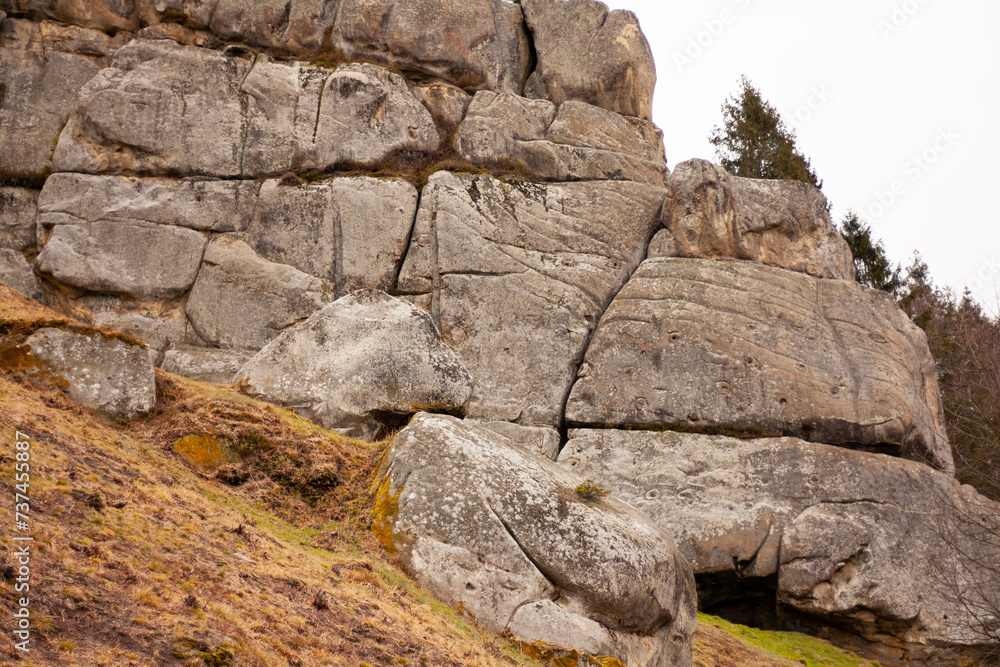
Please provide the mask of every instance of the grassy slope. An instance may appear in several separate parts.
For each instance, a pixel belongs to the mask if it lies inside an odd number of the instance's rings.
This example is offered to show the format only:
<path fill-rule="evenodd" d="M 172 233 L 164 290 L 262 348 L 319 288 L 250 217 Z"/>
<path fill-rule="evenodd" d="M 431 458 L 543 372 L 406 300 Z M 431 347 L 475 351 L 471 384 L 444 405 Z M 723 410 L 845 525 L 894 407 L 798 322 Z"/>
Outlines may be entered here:
<path fill-rule="evenodd" d="M 509 640 L 473 627 L 425 592 L 397 568 L 368 529 L 371 508 L 369 491 L 384 444 L 365 444 L 341 438 L 290 413 L 224 388 L 158 374 L 159 405 L 151 415 L 119 422 L 80 407 L 55 388 L 28 383 L 16 346 L 41 324 L 88 330 L 27 302 L 0 286 L 0 486 L 0 522 L 11 527 L 15 429 L 32 436 L 31 513 L 35 540 L 32 567 L 33 652 L 23 663 L 8 632 L 2 632 L 0 663 L 40 665 L 239 665 L 249 667 L 336 665 L 557 665 L 571 667 L 572 661 L 534 661 Z M 775 667 L 797 664 L 747 642 L 736 629 L 704 616 L 696 642 L 697 666 Z M 15 594 L 7 584 L 0 599 L 0 616 L 10 620 Z M 5 529 L 0 540 L 5 565 L 10 562 L 13 531 Z M 781 649 L 787 641 L 769 633 L 760 633 Z M 812 662 L 808 665 L 864 665 L 868 662 Z M 175 443 L 191 435 L 185 442 L 186 456 L 175 451 Z"/>

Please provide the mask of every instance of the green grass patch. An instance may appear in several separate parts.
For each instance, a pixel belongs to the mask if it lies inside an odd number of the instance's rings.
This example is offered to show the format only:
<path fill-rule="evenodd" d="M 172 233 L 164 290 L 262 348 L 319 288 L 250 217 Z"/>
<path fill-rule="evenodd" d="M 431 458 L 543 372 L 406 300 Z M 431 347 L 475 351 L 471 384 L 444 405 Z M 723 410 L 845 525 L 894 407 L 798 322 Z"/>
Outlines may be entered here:
<path fill-rule="evenodd" d="M 852 653 L 837 648 L 819 639 L 798 633 L 766 631 L 731 623 L 720 618 L 699 613 L 699 621 L 722 630 L 741 638 L 749 643 L 779 656 L 793 660 L 809 667 L 880 667 L 877 662 L 863 659 Z"/>

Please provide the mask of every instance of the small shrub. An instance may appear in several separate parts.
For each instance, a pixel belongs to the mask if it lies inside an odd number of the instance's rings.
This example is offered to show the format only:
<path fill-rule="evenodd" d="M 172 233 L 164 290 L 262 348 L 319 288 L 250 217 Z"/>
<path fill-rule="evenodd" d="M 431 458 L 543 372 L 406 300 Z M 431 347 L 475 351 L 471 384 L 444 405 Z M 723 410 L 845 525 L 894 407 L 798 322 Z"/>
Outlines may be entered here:
<path fill-rule="evenodd" d="M 588 478 L 583 483 L 576 487 L 575 491 L 578 497 L 587 502 L 597 502 L 607 496 L 610 492 L 598 484 L 592 479 Z"/>

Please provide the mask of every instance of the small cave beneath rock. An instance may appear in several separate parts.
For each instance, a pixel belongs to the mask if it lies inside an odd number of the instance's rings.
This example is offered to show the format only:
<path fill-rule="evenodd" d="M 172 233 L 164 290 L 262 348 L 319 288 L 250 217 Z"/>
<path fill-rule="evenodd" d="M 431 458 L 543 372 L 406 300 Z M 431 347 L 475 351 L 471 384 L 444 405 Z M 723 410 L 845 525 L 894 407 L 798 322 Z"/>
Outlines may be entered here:
<path fill-rule="evenodd" d="M 779 614 L 777 598 L 777 576 L 759 577 L 742 577 L 735 571 L 700 574 L 696 576 L 699 611 L 722 618 L 730 622 L 765 630 L 779 630 Z"/>

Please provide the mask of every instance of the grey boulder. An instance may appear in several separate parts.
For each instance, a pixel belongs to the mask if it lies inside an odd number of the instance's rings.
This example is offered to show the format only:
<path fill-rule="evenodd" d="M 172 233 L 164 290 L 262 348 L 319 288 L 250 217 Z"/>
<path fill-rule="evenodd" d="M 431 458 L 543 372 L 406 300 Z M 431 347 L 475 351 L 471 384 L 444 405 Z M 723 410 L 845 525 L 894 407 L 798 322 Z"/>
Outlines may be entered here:
<path fill-rule="evenodd" d="M 665 189 L 636 183 L 607 181 L 545 185 L 516 182 L 505 183 L 487 176 L 434 173 L 422 194 L 414 232 L 398 283 L 398 292 L 408 295 L 429 294 L 431 311 L 438 319 L 446 342 L 459 354 L 476 383 L 467 416 L 484 421 L 509 421 L 531 426 L 560 426 L 565 399 L 590 336 L 601 314 L 642 258 L 657 221 Z"/>
<path fill-rule="evenodd" d="M 265 260 L 243 241 L 229 236 L 218 236 L 209 243 L 204 254 L 204 264 L 199 272 L 187 302 L 187 315 L 197 335 L 210 345 L 230 348 L 258 350 L 282 331 L 306 319 L 333 299 L 332 286 L 291 266 Z"/>
<path fill-rule="evenodd" d="M 0 248 L 0 282 L 28 297 L 46 304 L 46 296 L 39 280 L 34 274 L 30 264 L 22 253 L 18 251 L 4 248 Z"/>
<path fill-rule="evenodd" d="M 70 397 L 88 407 L 101 410 L 115 417 L 130 417 L 152 409 L 156 401 L 155 372 L 150 350 L 99 334 L 87 335 L 48 328 L 39 330 L 27 339 L 28 356 L 47 376 L 51 376 L 64 385 Z"/>
<path fill-rule="evenodd" d="M 670 195 L 664 210 L 664 225 L 670 237 L 669 249 L 649 257 L 666 256 L 706 258 L 725 257 L 757 261 L 823 278 L 854 280 L 855 272 L 851 251 L 831 221 L 826 199 L 818 189 L 798 181 L 739 178 L 704 160 L 691 160 L 677 166 L 669 180 Z"/>
<path fill-rule="evenodd" d="M 83 290 L 133 296 L 141 301 L 152 301 L 180 296 L 189 290 L 195 281 L 207 242 L 205 235 L 193 230 L 156 224 L 108 221 L 85 224 L 63 224 L 55 227 L 35 263 L 39 272 L 66 286 Z"/>
<path fill-rule="evenodd" d="M 36 234 L 37 202 L 39 194 L 37 190 L 17 187 L 0 186 L 0 248 L 8 248 L 14 250 L 23 250 L 37 243 Z"/>
<path fill-rule="evenodd" d="M 666 168 L 661 131 L 650 122 L 626 117 L 583 102 L 569 101 L 558 107 L 546 100 L 532 100 L 512 95 L 482 91 L 477 93 L 456 136 L 455 147 L 460 156 L 476 164 L 487 166 L 515 163 L 522 165 L 537 179 L 546 181 L 615 180 L 636 181 L 660 186 L 664 184 Z"/>
<path fill-rule="evenodd" d="M 592 478 L 655 520 L 675 541 L 698 575 L 701 603 L 705 606 L 758 596 L 760 587 L 771 589 L 771 606 L 776 602 L 893 648 L 889 654 L 908 665 L 954 648 L 971 650 L 989 643 L 978 622 L 988 621 L 981 610 L 1000 601 L 1000 541 L 994 531 L 1000 526 L 1000 507 L 948 476 L 916 462 L 788 438 L 751 440 L 672 432 L 629 432 L 614 430 L 573 430 L 558 462 L 578 475 Z M 927 664 L 961 664 L 944 660 Z"/>
<path fill-rule="evenodd" d="M 443 343 L 434 323 L 424 311 L 380 291 L 360 291 L 331 303 L 298 326 L 278 336 L 241 369 L 237 378 L 250 394 L 295 409 L 320 424 L 348 436 L 373 440 L 408 416 L 421 411 L 463 413 L 472 388 L 469 376 L 460 359 Z"/>
<path fill-rule="evenodd" d="M 548 460 L 524 452 L 502 437 L 485 428 L 450 417 L 420 414 L 397 437 L 384 463 L 377 499 L 375 531 L 421 585 L 494 632 L 507 629 L 528 641 L 552 641 L 591 653 L 617 658 L 632 667 L 691 665 L 691 640 L 695 625 L 694 583 L 690 568 L 670 540 L 649 518 L 612 497 L 587 502 L 576 491 L 584 481 Z"/>
<path fill-rule="evenodd" d="M 953 473 L 952 451 L 947 439 L 934 362 L 924 333 L 900 310 L 889 295 L 848 281 L 818 280 L 802 274 L 752 262 L 681 259 L 654 259 L 645 261 L 605 314 L 590 346 L 567 405 L 566 422 L 575 426 L 677 427 L 711 433 L 796 436 L 807 440 L 898 454 Z"/>
<path fill-rule="evenodd" d="M 544 97 L 559 105 L 571 100 L 583 101 L 623 115 L 651 120 L 653 95 L 656 79 L 655 67 L 651 50 L 633 12 L 618 10 L 610 11 L 605 4 L 591 0 L 523 0 L 522 7 L 538 58 L 536 69 L 529 80 L 526 94 L 530 97 Z"/>

